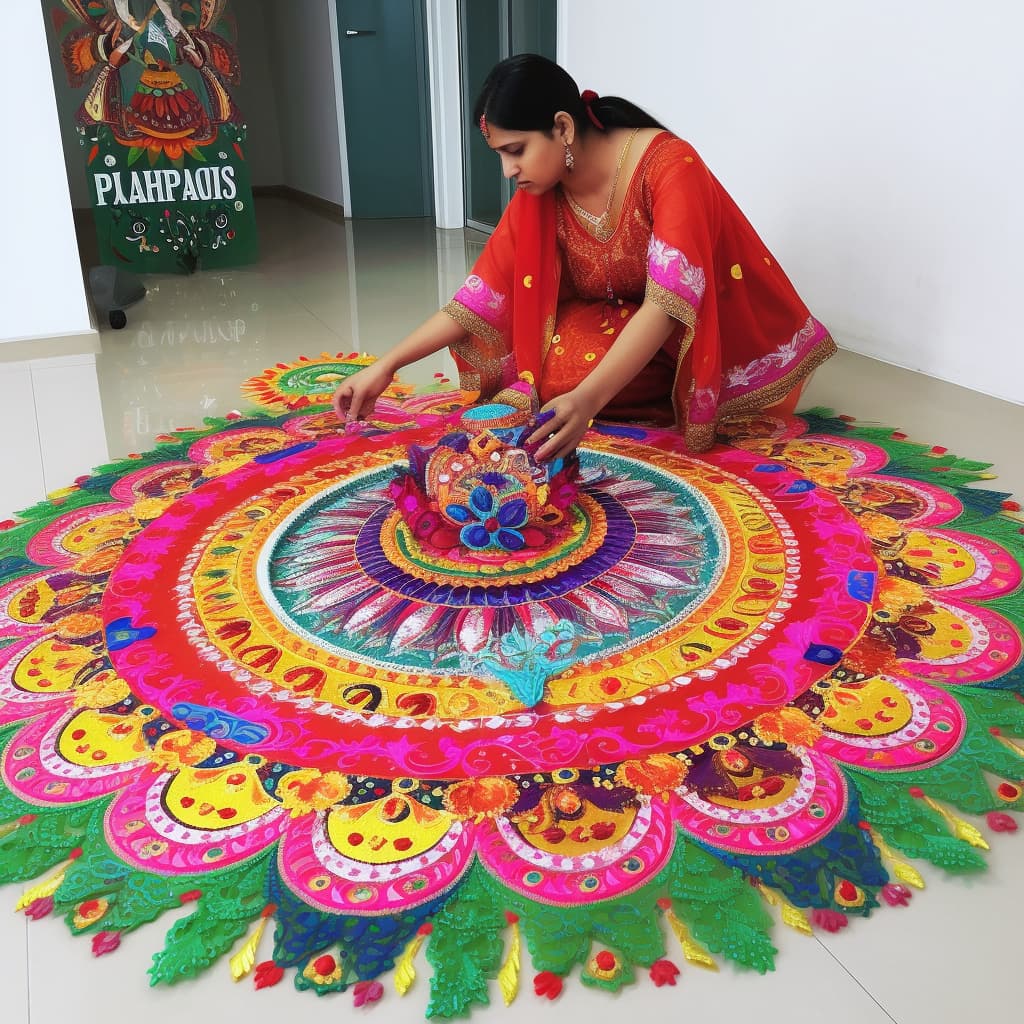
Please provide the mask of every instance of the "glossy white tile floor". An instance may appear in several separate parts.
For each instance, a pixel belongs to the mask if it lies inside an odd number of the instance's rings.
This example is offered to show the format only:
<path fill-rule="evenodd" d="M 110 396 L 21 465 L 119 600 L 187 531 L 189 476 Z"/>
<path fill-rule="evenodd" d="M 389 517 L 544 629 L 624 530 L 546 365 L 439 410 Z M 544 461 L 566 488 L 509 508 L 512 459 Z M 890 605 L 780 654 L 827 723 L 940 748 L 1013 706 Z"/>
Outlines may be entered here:
<path fill-rule="evenodd" d="M 238 384 L 268 365 L 323 351 L 382 351 L 449 298 L 477 248 L 459 232 L 438 232 L 422 222 L 333 222 L 278 199 L 260 203 L 263 258 L 256 268 L 215 274 L 150 279 L 146 301 L 130 310 L 127 329 L 102 332 L 96 352 L 67 352 L 67 345 L 0 347 L 0 434 L 5 441 L 0 520 L 99 463 L 150 447 L 154 435 L 241 407 Z M 657 989 L 644 981 L 618 1000 L 571 983 L 571 992 L 555 1003 L 534 999 L 525 973 L 523 991 L 511 1011 L 496 1007 L 478 1016 L 510 1020 L 612 1021 L 627 1013 L 690 1021 L 738 1017 L 781 1022 L 945 1024 L 965 1017 L 1016 1019 L 1020 916 L 1024 901 L 1024 833 L 994 838 L 990 873 L 978 879 L 950 880 L 929 872 L 929 886 L 907 910 L 885 910 L 837 935 L 807 939 L 777 927 L 778 970 L 766 979 L 725 968 L 718 976 L 686 968 L 676 989 Z M 162 1024 L 195 1012 L 210 1020 L 231 1013 L 260 1024 L 298 1013 L 311 1024 L 356 1015 L 347 995 L 320 1000 L 293 992 L 288 984 L 257 994 L 250 984 L 233 985 L 223 964 L 200 981 L 162 990 L 149 990 L 145 969 L 173 920 L 168 918 L 128 936 L 116 954 L 94 961 L 86 941 L 72 941 L 59 920 L 31 923 L 9 912 L 20 890 L 0 888 L 0 1023 L 5 1024 L 115 1024 L 142 1019 Z M 1024 494 L 1024 408 L 843 352 L 818 372 L 806 396 L 807 404 L 825 404 L 860 418 L 900 427 L 914 439 L 945 446 L 961 455 L 994 462 L 998 488 Z M 421 1021 L 425 996 L 423 978 L 403 1001 L 390 992 L 374 1013 L 381 1021 Z M 452 368 L 440 355 L 404 373 L 415 384 Z"/>

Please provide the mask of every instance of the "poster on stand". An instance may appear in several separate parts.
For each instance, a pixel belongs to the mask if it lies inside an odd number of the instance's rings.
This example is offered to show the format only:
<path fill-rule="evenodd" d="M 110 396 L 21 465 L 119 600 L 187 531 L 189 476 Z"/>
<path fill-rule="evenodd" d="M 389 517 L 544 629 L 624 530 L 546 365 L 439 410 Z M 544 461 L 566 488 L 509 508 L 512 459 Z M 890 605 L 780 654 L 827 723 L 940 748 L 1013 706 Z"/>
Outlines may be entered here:
<path fill-rule="evenodd" d="M 246 125 L 231 93 L 241 80 L 234 21 L 224 0 L 65 0 L 52 8 L 51 17 L 70 85 L 83 93 L 75 120 L 86 168 L 102 263 L 145 273 L 178 272 L 234 267 L 256 262 L 257 242 L 249 169 L 245 157 Z"/>

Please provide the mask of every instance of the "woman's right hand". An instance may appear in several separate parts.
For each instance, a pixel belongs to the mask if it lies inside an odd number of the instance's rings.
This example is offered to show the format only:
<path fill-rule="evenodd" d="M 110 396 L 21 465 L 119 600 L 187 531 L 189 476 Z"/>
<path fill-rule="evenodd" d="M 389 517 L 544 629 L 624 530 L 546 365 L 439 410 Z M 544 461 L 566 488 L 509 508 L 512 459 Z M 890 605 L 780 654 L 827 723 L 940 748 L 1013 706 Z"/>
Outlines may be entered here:
<path fill-rule="evenodd" d="M 332 399 L 332 405 L 339 419 L 347 423 L 354 422 L 371 413 L 377 400 L 392 382 L 393 372 L 382 360 L 368 366 L 347 378 L 337 387 Z"/>

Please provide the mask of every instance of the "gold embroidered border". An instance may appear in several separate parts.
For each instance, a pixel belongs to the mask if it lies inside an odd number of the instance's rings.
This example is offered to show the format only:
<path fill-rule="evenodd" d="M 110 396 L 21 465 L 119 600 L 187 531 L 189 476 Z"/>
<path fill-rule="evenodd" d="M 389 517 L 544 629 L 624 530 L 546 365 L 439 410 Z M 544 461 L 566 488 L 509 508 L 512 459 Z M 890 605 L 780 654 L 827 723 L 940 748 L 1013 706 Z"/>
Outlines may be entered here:
<path fill-rule="evenodd" d="M 830 335 L 826 333 L 816 346 L 808 352 L 800 362 L 780 378 L 762 387 L 722 403 L 717 409 L 717 419 L 762 409 L 782 400 L 802 379 L 835 354 L 838 348 Z"/>
<path fill-rule="evenodd" d="M 504 339 L 502 332 L 479 315 L 453 298 L 441 310 L 453 319 L 471 335 L 478 337 L 495 346 L 502 346 Z"/>
<path fill-rule="evenodd" d="M 554 337 L 556 321 L 554 316 L 549 316 L 545 321 L 543 330 L 541 360 L 542 367 L 547 357 Z"/>
<path fill-rule="evenodd" d="M 685 358 L 689 351 L 695 335 L 697 312 L 693 305 L 676 294 L 648 277 L 645 294 L 645 300 L 650 300 L 672 318 L 682 323 L 686 328 L 677 359 L 671 394 L 671 398 L 676 428 L 680 426 L 685 419 L 680 410 L 677 397 L 679 380 Z"/>
<path fill-rule="evenodd" d="M 830 335 L 826 334 L 821 340 L 794 368 L 777 380 L 760 388 L 722 403 L 716 411 L 715 421 L 710 423 L 686 423 L 685 436 L 688 449 L 692 452 L 697 453 L 707 450 L 715 444 L 717 424 L 719 420 L 764 409 L 782 400 L 800 381 L 837 352 L 837 347 Z"/>
<path fill-rule="evenodd" d="M 453 300 L 441 309 L 467 331 L 468 335 L 453 344 L 450 350 L 467 366 L 459 366 L 461 390 L 477 397 L 490 395 L 502 386 L 502 358 L 508 351 L 505 336 L 496 328 L 460 302 Z"/>
<path fill-rule="evenodd" d="M 697 319 L 697 312 L 693 305 L 674 292 L 648 277 L 646 287 L 645 298 L 655 303 L 671 317 L 685 324 L 692 332 L 695 328 Z"/>

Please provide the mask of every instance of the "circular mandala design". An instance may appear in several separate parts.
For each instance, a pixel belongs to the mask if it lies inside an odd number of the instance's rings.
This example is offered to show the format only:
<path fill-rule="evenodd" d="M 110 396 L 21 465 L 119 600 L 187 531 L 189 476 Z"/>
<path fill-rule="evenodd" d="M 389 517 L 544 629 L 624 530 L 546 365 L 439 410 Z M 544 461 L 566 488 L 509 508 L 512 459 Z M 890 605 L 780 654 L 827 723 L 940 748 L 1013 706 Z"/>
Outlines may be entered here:
<path fill-rule="evenodd" d="M 78 928 L 101 927 L 119 887 L 94 867 L 110 863 L 157 902 L 195 899 L 198 877 L 216 872 L 207 894 L 229 901 L 230 928 L 262 912 L 275 915 L 275 956 L 300 967 L 301 986 L 333 986 L 338 960 L 324 953 L 322 935 L 338 935 L 363 978 L 414 952 L 431 918 L 454 942 L 463 896 L 504 928 L 521 912 L 532 944 L 544 925 L 622 904 L 646 914 L 654 902 L 683 930 L 689 901 L 708 907 L 708 884 L 734 909 L 754 892 L 826 915 L 867 912 L 879 899 L 904 899 L 885 873 L 898 842 L 944 842 L 932 808 L 965 835 L 951 808 L 998 808 L 993 829 L 1023 800 L 1013 774 L 1024 716 L 997 688 L 1013 686 L 1022 651 L 1013 595 L 1021 580 L 1007 529 L 982 539 L 957 499 L 931 484 L 885 477 L 882 445 L 820 433 L 829 423 L 763 416 L 728 424 L 740 447 L 689 457 L 674 433 L 611 429 L 587 436 L 581 506 L 544 558 L 507 553 L 465 561 L 419 544 L 393 512 L 385 484 L 412 444 L 430 447 L 452 424 L 449 395 L 381 402 L 376 421 L 347 432 L 325 413 L 244 421 L 167 440 L 166 457 L 112 470 L 24 535 L 25 554 L 0 589 L 0 723 L 7 741 L 0 758 L 10 846 L 52 844 L 54 865 L 78 843 L 102 859 L 70 867 L 54 898 Z M 542 673 L 544 700 L 524 707 L 505 681 L 512 664 Z"/>
<path fill-rule="evenodd" d="M 462 776 L 481 771 L 548 770 L 574 760 L 586 764 L 681 749 L 794 697 L 828 669 L 829 659 L 860 634 L 869 607 L 850 574 L 873 574 L 875 564 L 853 519 L 833 499 L 737 450 L 708 461 L 657 451 L 649 465 L 615 455 L 613 443 L 591 448 L 586 491 L 615 530 L 596 553 L 552 577 L 511 585 L 494 604 L 473 600 L 487 588 L 438 586 L 388 559 L 380 540 L 389 512 L 378 485 L 404 449 L 368 440 L 356 454 L 340 438 L 253 458 L 246 466 L 185 497 L 128 550 L 105 595 L 104 616 L 143 626 L 160 621 L 155 633 L 113 655 L 117 668 L 136 693 L 172 714 L 190 707 L 214 707 L 254 728 L 262 753 L 327 770 L 379 770 L 382 774 Z M 502 684 L 499 644 L 508 631 L 554 638 L 546 701 L 527 712 Z M 301 614 L 321 616 L 296 623 L 281 613 L 281 580 L 273 579 L 275 551 L 285 572 L 303 581 Z M 563 665 L 556 655 L 563 622 L 588 637 Z M 140 591 L 132 577 L 144 563 L 148 585 Z M 262 558 L 264 587 L 253 584 Z M 800 575 L 807 560 L 816 566 L 810 577 Z M 660 736 L 650 734 L 651 719 L 661 722 Z"/>

